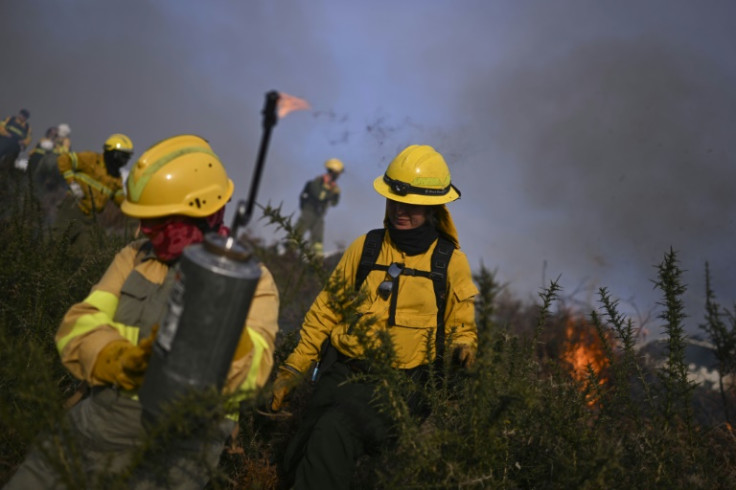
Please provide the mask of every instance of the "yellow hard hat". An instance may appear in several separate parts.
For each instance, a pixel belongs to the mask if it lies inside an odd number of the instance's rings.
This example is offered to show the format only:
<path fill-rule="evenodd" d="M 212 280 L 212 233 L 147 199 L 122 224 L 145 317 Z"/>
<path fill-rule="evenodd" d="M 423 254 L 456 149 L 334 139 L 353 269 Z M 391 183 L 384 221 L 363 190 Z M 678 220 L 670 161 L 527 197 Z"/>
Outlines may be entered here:
<path fill-rule="evenodd" d="M 381 195 L 392 200 L 405 203 L 423 205 L 437 205 L 454 201 L 460 197 L 460 191 L 451 184 L 451 175 L 448 167 L 442 155 L 429 145 L 411 145 L 400 152 L 389 165 L 384 175 L 375 179 L 373 185 L 375 190 Z"/>
<path fill-rule="evenodd" d="M 228 202 L 234 192 L 234 184 L 228 177 L 223 165 L 206 140 L 196 135 L 179 135 L 158 142 L 144 152 L 133 167 L 127 180 L 127 193 L 125 201 L 121 205 L 121 209 L 126 215 L 137 218 L 152 218 L 173 215 L 183 215 L 193 217 L 206 217 L 216 212 Z"/>
<path fill-rule="evenodd" d="M 325 163 L 325 169 L 335 172 L 339 174 L 344 171 L 344 165 L 339 159 L 334 158 L 328 159 Z"/>
<path fill-rule="evenodd" d="M 104 144 L 104 150 L 107 151 L 116 150 L 131 153 L 133 152 L 133 144 L 130 138 L 123 134 L 117 133 L 109 136 Z"/>

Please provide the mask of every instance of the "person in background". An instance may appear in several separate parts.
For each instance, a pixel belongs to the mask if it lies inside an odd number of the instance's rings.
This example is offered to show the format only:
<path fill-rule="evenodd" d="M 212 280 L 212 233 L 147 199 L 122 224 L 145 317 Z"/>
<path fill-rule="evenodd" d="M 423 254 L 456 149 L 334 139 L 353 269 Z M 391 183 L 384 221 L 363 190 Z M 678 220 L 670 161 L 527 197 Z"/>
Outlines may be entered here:
<path fill-rule="evenodd" d="M 44 224 L 52 226 L 56 218 L 57 210 L 60 203 L 64 198 L 67 187 L 66 182 L 59 170 L 58 163 L 58 155 L 70 152 L 71 144 L 69 137 L 71 131 L 68 124 L 63 123 L 48 129 L 45 137 L 34 149 L 29 159 L 28 172 L 34 184 L 34 191 L 41 205 L 44 217 Z M 51 150 L 48 149 L 49 139 L 52 146 Z"/>
<path fill-rule="evenodd" d="M 54 151 L 58 154 L 67 153 L 71 151 L 71 141 L 70 139 L 71 129 L 69 125 L 65 123 L 58 124 L 57 137 L 55 141 L 55 146 Z"/>
<path fill-rule="evenodd" d="M 175 267 L 185 247 L 202 242 L 206 233 L 212 232 L 227 236 L 229 231 L 223 224 L 226 204 L 233 194 L 234 186 L 221 162 L 205 139 L 192 135 L 178 135 L 154 144 L 137 161 L 127 182 L 128 192 L 122 207 L 123 212 L 139 220 L 143 237 L 129 244 L 116 255 L 106 272 L 84 300 L 72 306 L 61 321 L 55 340 L 63 364 L 71 374 L 91 385 L 91 394 L 67 411 L 68 430 L 42 440 L 41 447 L 33 449 L 8 483 L 6 489 L 62 488 L 58 469 L 64 461 L 49 461 L 55 437 L 78 451 L 84 473 L 75 477 L 82 479 L 77 488 L 101 488 L 101 478 L 110 473 L 131 472 L 124 488 L 203 489 L 238 418 L 236 413 L 217 423 L 217 437 L 203 440 L 193 439 L 167 453 L 167 463 L 154 469 L 130 468 L 131 457 L 142 444 L 145 430 L 141 422 L 141 407 L 137 394 L 148 365 L 157 325 L 162 320 L 174 279 Z M 268 380 L 272 367 L 279 306 L 278 292 L 271 273 L 260 264 L 261 275 L 224 386 L 224 392 L 250 396 Z M 166 483 L 156 479 L 155 471 L 165 472 Z"/>
<path fill-rule="evenodd" d="M 29 154 L 28 163 L 26 171 L 29 176 L 34 176 L 39 166 L 39 163 L 44 156 L 54 151 L 56 139 L 58 135 L 58 131 L 57 127 L 49 127 L 46 131 L 41 139 L 37 143 Z"/>
<path fill-rule="evenodd" d="M 344 171 L 344 164 L 339 160 L 334 158 L 326 161 L 325 166 L 327 172 L 307 182 L 302 191 L 299 198 L 300 215 L 295 226 L 295 231 L 302 235 L 309 233 L 309 241 L 314 252 L 318 255 L 322 255 L 324 251 L 323 241 L 325 224 L 324 220 L 328 207 L 337 205 L 340 197 L 340 189 L 337 184 L 337 180 Z"/>
<path fill-rule="evenodd" d="M 88 244 L 90 231 L 109 201 L 119 205 L 124 201 L 123 181 L 121 170 L 129 161 L 133 153 L 133 144 L 129 137 L 123 134 L 117 133 L 106 138 L 102 153 L 90 151 L 61 153 L 57 158 L 57 166 L 68 186 L 68 191 L 59 205 L 53 227 L 53 232 L 57 236 L 67 233 L 72 244 Z"/>
<path fill-rule="evenodd" d="M 451 182 L 451 175 L 443 156 L 428 145 L 411 145 L 399 153 L 382 176 L 374 180 L 374 188 L 385 200 L 384 227 L 360 236 L 347 249 L 332 274 L 331 284 L 343 285 L 339 292 L 321 291 L 304 318 L 298 344 L 279 368 L 273 387 L 271 410 L 277 412 L 284 408 L 288 394 L 300 380 L 306 378 L 310 367 L 319 361 L 316 383 L 297 433 L 289 443 L 284 459 L 285 473 L 296 489 L 328 489 L 349 488 L 356 461 L 362 454 L 375 452 L 391 441 L 392 420 L 381 410 L 376 381 L 355 374 L 372 374 L 375 360 L 365 355 L 369 350 L 360 339 L 379 339 L 381 331 L 389 331 L 392 350 L 391 369 L 397 369 L 416 383 L 425 383 L 429 376 L 430 364 L 450 353 L 452 361 L 462 369 L 473 365 L 477 344 L 474 297 L 478 294 L 465 253 L 460 251 L 456 229 L 446 204 L 459 198 L 460 193 Z M 359 291 L 366 299 L 357 306 L 357 315 L 369 330 L 359 332 L 363 327 L 346 319 L 335 298 L 348 296 L 348 291 Z M 427 416 L 428 404 L 407 399 L 411 412 L 419 417 Z"/>
<path fill-rule="evenodd" d="M 8 117 L 0 122 L 0 169 L 8 171 L 14 169 L 15 161 L 21 152 L 25 150 L 30 144 L 31 140 L 31 128 L 29 122 L 30 114 L 27 109 L 21 109 L 17 115 Z"/>

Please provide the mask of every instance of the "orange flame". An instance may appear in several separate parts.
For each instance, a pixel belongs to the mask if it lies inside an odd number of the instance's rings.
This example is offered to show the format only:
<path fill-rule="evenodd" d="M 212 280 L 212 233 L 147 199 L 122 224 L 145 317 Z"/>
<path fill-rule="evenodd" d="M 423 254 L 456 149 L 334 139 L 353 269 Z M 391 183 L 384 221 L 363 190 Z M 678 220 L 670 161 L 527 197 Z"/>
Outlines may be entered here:
<path fill-rule="evenodd" d="M 589 386 L 589 374 L 591 370 L 598 378 L 599 385 L 603 385 L 607 380 L 602 376 L 603 370 L 608 366 L 610 362 L 605 353 L 602 342 L 594 326 L 581 318 L 574 318 L 570 316 L 567 321 L 566 328 L 566 339 L 562 360 L 569 364 L 572 377 L 581 384 L 583 390 L 587 390 Z M 594 405 L 596 401 L 593 395 L 588 395 L 588 405 Z"/>
<path fill-rule="evenodd" d="M 284 117 L 291 112 L 298 110 L 306 110 L 310 108 L 309 103 L 305 100 L 280 92 L 277 107 L 277 114 L 279 119 Z"/>

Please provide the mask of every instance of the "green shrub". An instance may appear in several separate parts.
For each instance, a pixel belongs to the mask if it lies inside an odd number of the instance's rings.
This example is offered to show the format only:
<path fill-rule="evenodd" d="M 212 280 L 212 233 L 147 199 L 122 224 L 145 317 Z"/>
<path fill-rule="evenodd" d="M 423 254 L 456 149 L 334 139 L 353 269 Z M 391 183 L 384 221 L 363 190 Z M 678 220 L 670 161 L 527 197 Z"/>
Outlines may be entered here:
<path fill-rule="evenodd" d="M 634 323 L 623 316 L 605 288 L 599 289 L 598 306 L 586 312 L 562 307 L 562 290 L 555 280 L 540 292 L 538 303 L 527 304 L 512 297 L 483 264 L 474 277 L 480 291 L 477 301 L 479 348 L 476 364 L 467 372 L 457 371 L 449 361 L 436 369 L 438 381 L 417 386 L 387 367 L 392 354 L 388 342 L 366 347 L 388 363 L 380 370 L 383 406 L 396 420 L 396 443 L 377 456 L 360 460 L 353 484 L 354 488 L 728 488 L 736 477 L 732 455 L 734 436 L 728 424 L 702 424 L 693 413 L 694 388 L 686 376 L 682 298 L 684 291 L 675 251 L 669 250 L 659 267 L 655 284 L 662 292 L 660 318 L 667 341 L 668 363 L 655 369 L 638 356 Z M 64 402 L 79 385 L 59 363 L 52 337 L 68 306 L 84 298 L 126 238 L 101 232 L 99 246 L 80 252 L 63 240 L 53 240 L 44 229 L 42 211 L 31 197 L 18 199 L 1 221 L 0 287 L 4 294 L 0 306 L 0 386 L 5 401 L 0 406 L 1 455 L 0 482 L 5 482 L 22 459 L 34 438 L 51 430 L 62 419 Z M 219 468 L 213 468 L 211 488 L 278 488 L 278 465 L 285 446 L 296 430 L 311 390 L 310 382 L 300 385 L 290 402 L 291 418 L 267 413 L 268 388 L 241 406 L 240 432 L 221 457 Z M 299 245 L 285 254 L 250 237 L 257 254 L 273 273 L 281 294 L 281 332 L 277 338 L 276 365 L 283 361 L 296 344 L 301 319 L 323 286 L 333 292 L 333 307 L 352 322 L 356 297 L 327 281 L 334 264 L 314 257 L 277 208 L 265 207 L 263 216 Z M 195 429 L 190 420 L 221 417 L 219 395 L 211 394 L 179 406 L 151 436 L 133 461 L 151 465 L 169 437 Z M 716 346 L 722 374 L 734 375 L 735 317 L 717 303 L 708 281 L 704 329 Z M 569 365 L 563 360 L 570 328 L 588 328 L 600 341 L 607 368 L 572 377 Z M 103 477 L 79 474 L 75 447 L 57 446 L 59 460 L 71 485 L 97 484 L 113 488 L 125 485 L 127 470 Z M 409 394 L 426 396 L 432 408 L 429 418 L 412 418 L 405 402 Z M 724 382 L 721 393 L 726 413 L 731 393 Z"/>

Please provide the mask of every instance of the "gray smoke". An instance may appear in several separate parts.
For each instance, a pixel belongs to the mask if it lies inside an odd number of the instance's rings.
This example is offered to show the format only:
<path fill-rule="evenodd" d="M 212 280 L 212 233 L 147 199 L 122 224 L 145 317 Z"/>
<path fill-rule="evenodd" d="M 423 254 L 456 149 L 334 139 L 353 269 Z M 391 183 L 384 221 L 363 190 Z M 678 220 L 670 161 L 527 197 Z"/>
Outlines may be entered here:
<path fill-rule="evenodd" d="M 704 261 L 711 261 L 715 284 L 729 301 L 733 292 L 736 257 L 731 253 L 736 197 L 732 187 L 736 177 L 736 77 L 713 60 L 694 52 L 677 51 L 652 39 L 640 38 L 632 40 L 599 40 L 546 59 L 509 63 L 487 76 L 468 80 L 460 107 L 473 114 L 472 139 L 490 143 L 476 152 L 505 156 L 484 162 L 472 156 L 475 170 L 484 169 L 489 179 L 470 181 L 471 193 L 494 190 L 493 175 L 506 182 L 505 174 L 518 175 L 518 185 L 506 210 L 520 205 L 536 225 L 523 227 L 537 266 L 554 257 L 553 268 L 565 276 L 582 277 L 627 295 L 645 290 L 646 278 L 655 278 L 654 267 L 671 247 L 678 252 L 697 305 L 702 305 Z M 513 241 L 503 245 L 513 251 Z"/>

